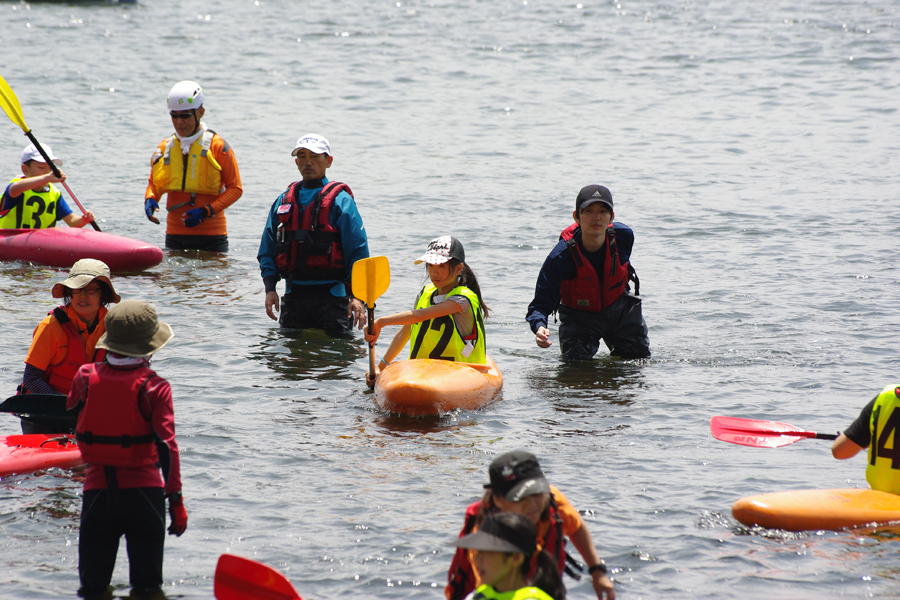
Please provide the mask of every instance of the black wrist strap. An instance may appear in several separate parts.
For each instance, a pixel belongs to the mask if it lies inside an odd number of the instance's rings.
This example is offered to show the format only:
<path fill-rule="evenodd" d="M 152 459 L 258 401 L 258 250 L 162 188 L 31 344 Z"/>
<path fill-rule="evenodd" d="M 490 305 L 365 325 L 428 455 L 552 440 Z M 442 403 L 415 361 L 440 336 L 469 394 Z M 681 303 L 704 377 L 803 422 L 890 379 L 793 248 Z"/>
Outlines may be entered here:
<path fill-rule="evenodd" d="M 592 574 L 596 572 L 600 572 L 603 574 L 607 574 L 607 567 L 604 561 L 602 560 L 596 565 L 590 566 L 587 573 Z"/>

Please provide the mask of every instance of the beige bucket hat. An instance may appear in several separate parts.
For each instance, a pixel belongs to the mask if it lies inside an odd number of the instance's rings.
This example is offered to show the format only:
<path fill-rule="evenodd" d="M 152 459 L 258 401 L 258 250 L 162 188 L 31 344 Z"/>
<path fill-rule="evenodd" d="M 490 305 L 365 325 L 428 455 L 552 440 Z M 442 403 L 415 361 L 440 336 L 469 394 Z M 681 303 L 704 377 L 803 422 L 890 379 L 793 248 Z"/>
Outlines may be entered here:
<path fill-rule="evenodd" d="M 65 281 L 55 284 L 52 289 L 52 297 L 61 299 L 64 295 L 64 287 L 74 290 L 82 289 L 95 279 L 104 282 L 110 289 L 113 297 L 112 302 L 117 303 L 121 302 L 121 297 L 116 293 L 110 279 L 110 269 L 104 262 L 94 259 L 81 259 L 74 264 L 70 269 L 68 277 Z"/>
<path fill-rule="evenodd" d="M 159 321 L 155 309 L 145 302 L 138 300 L 126 300 L 119 303 L 108 312 L 105 319 L 105 331 L 95 346 L 124 356 L 141 357 L 153 354 L 165 346 L 173 337 L 172 329 L 168 324 Z"/>

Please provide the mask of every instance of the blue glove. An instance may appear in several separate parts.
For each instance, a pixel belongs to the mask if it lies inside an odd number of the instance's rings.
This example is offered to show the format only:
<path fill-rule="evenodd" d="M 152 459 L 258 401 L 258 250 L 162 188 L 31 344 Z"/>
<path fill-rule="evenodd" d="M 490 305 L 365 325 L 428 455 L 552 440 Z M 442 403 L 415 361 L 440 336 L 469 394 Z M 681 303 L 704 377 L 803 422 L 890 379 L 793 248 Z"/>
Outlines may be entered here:
<path fill-rule="evenodd" d="M 159 211 L 159 204 L 153 197 L 145 199 L 145 212 L 149 220 L 154 223 L 158 224 L 161 222 L 154 216 L 154 212 Z"/>
<path fill-rule="evenodd" d="M 197 225 L 213 214 L 212 210 L 208 205 L 203 207 L 189 210 L 184 213 L 183 221 L 186 227 L 191 228 Z"/>

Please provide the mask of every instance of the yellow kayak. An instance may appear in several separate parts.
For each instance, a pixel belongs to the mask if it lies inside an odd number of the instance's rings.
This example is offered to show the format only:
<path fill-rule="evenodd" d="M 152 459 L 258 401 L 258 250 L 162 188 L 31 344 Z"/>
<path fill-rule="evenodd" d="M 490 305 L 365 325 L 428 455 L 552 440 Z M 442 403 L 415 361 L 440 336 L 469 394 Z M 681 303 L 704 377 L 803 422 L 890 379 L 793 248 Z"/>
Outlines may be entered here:
<path fill-rule="evenodd" d="M 493 400 L 501 391 L 503 380 L 502 375 L 492 359 L 488 356 L 486 365 L 431 359 L 415 359 L 395 362 L 384 369 L 379 376 L 374 387 L 376 405 L 384 411 L 414 415 L 433 415 L 458 409 L 465 410 L 475 410 Z"/>

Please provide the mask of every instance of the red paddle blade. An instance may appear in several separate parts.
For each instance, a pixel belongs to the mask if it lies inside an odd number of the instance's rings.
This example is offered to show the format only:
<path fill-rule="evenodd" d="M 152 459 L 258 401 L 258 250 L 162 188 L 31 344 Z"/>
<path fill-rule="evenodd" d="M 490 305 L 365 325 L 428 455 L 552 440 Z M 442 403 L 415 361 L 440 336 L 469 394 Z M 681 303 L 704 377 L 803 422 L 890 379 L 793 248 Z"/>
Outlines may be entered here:
<path fill-rule="evenodd" d="M 261 563 L 235 555 L 222 554 L 219 559 L 215 573 L 214 586 L 214 595 L 219 600 L 303 600 L 286 577 L 275 569 Z"/>
<path fill-rule="evenodd" d="M 711 417 L 710 426 L 712 435 L 718 440 L 746 446 L 768 448 L 776 448 L 792 444 L 803 439 L 816 437 L 816 433 L 804 430 L 788 424 L 772 421 L 765 421 L 719 416 Z"/>

